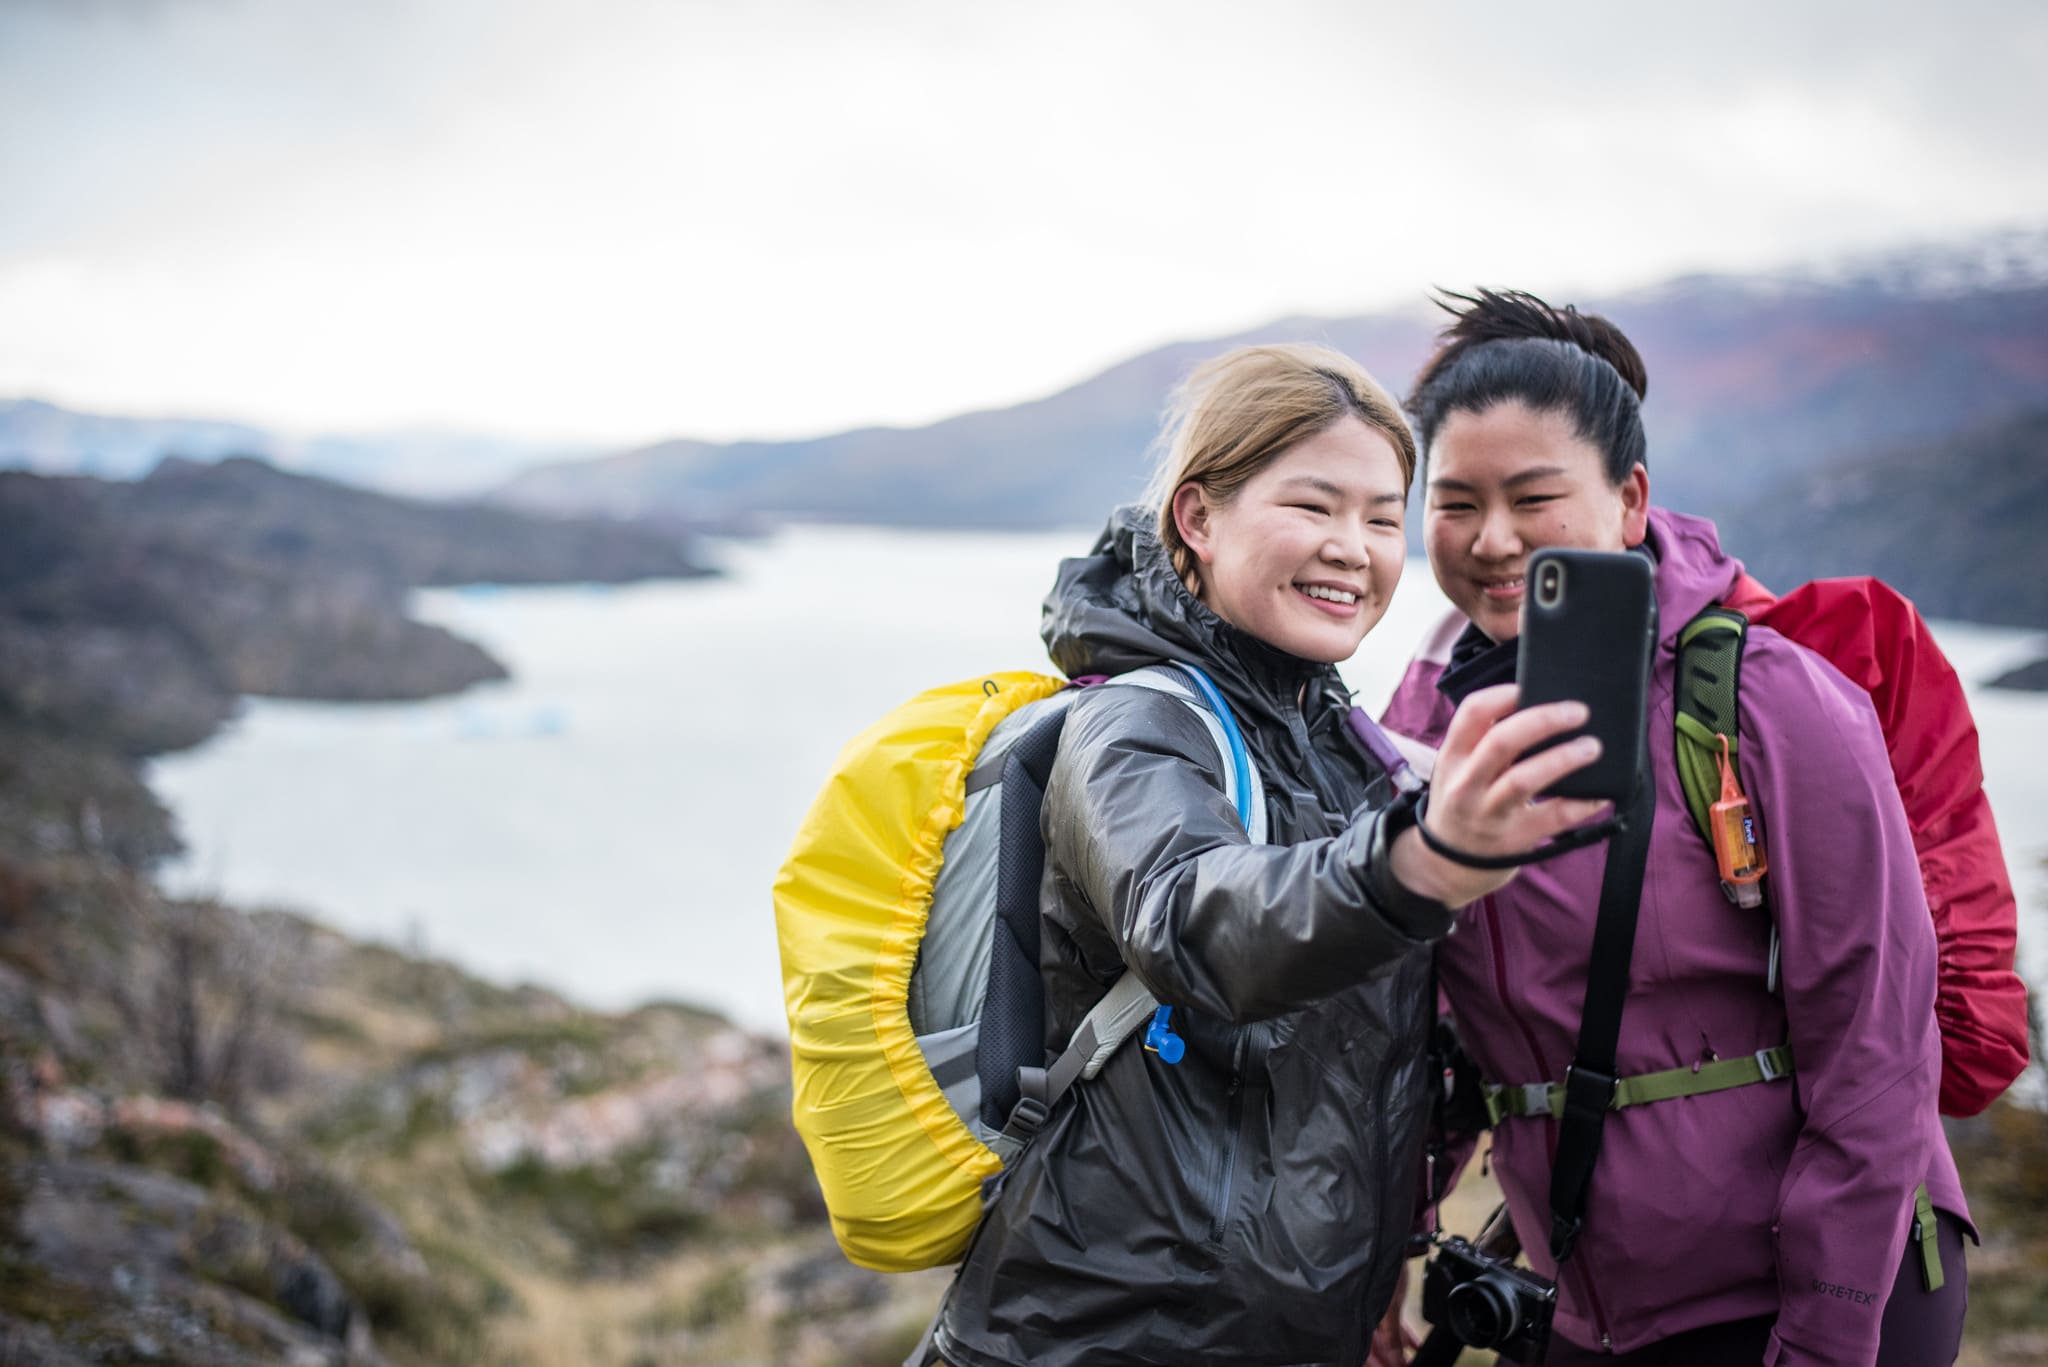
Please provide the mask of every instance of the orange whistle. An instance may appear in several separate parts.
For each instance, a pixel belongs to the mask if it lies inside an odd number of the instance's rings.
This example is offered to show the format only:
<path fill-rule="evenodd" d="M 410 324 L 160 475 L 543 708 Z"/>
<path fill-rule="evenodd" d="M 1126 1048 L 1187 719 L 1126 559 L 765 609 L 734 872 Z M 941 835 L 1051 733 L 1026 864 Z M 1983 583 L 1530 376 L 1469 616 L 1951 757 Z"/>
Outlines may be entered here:
<path fill-rule="evenodd" d="M 1730 759 L 1728 737 L 1720 735 L 1721 752 L 1718 762 L 1722 788 L 1721 799 L 1710 806 L 1710 826 L 1721 879 L 1726 883 L 1739 886 L 1757 883 L 1768 870 L 1767 860 L 1758 838 L 1751 806 L 1741 789 Z"/>

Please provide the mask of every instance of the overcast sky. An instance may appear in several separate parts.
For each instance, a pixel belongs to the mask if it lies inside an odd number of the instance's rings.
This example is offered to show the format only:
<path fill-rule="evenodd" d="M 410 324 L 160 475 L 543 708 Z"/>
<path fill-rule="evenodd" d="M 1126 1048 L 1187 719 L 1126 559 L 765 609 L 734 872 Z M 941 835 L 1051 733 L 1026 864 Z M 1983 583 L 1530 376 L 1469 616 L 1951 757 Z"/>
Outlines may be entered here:
<path fill-rule="evenodd" d="M 1646 283 L 1684 270 L 1759 268 L 2048 220 L 2048 4 L 2010 3 L 1304 3 L 691 3 L 673 0 L 0 0 L 0 397 L 34 395 L 105 411 L 240 417 L 305 429 L 440 423 L 536 437 L 794 436 L 872 422 L 912 423 L 1046 393 L 1159 341 L 1225 333 L 1291 312 L 1339 313 L 1418 301 L 1428 284 L 1515 283 L 1566 294 Z"/>

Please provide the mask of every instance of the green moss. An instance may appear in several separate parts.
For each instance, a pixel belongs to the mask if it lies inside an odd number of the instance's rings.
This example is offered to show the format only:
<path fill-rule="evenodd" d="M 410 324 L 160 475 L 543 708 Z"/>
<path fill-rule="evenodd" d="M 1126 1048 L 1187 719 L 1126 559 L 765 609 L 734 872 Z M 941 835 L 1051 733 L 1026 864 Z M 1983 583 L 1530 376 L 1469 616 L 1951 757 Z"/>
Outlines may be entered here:
<path fill-rule="evenodd" d="M 613 1028 L 597 1017 L 573 1016 L 556 1021 L 510 1020 L 488 1027 L 459 1032 L 414 1053 L 411 1061 L 417 1065 L 454 1062 L 470 1055 L 508 1050 L 544 1061 L 564 1048 L 579 1051 L 599 1050 L 610 1042 Z"/>
<path fill-rule="evenodd" d="M 664 1338 L 681 1333 L 700 1333 L 726 1325 L 745 1317 L 749 1303 L 748 1279 L 744 1267 L 724 1263 L 698 1283 L 689 1296 L 666 1301 L 640 1318 L 635 1327 L 642 1335 Z"/>
<path fill-rule="evenodd" d="M 12 1248 L 0 1247 L 0 1311 L 19 1318 L 60 1328 L 89 1322 L 100 1309 L 100 1298 L 86 1288 L 52 1278 L 40 1267 Z"/>
<path fill-rule="evenodd" d="M 447 962 L 413 957 L 389 945 L 354 945 L 347 974 L 367 997 L 413 1014 L 427 1008 L 436 1018 L 452 1024 L 489 1012 L 517 1013 L 521 1004 L 518 992 L 474 978 Z"/>
<path fill-rule="evenodd" d="M 346 1018 L 302 1008 L 293 1008 L 281 1012 L 283 1020 L 307 1038 L 351 1045 L 363 1045 L 371 1042 L 371 1037 L 359 1024 Z"/>
<path fill-rule="evenodd" d="M 2048 1279 L 2044 1279 L 2044 1270 L 2038 1266 L 1989 1270 L 1971 1267 L 1969 1292 L 1969 1313 L 1972 1324 L 1980 1329 L 2037 1329 L 2048 1321 Z"/>
<path fill-rule="evenodd" d="M 264 1202 L 269 1214 L 330 1262 L 369 1239 L 370 1231 L 363 1198 L 350 1186 L 317 1167 L 305 1166 L 295 1168 Z"/>
<path fill-rule="evenodd" d="M 502 1278 L 492 1263 L 476 1251 L 451 1241 L 436 1239 L 423 1239 L 418 1242 L 419 1251 L 444 1285 L 453 1283 L 458 1296 L 478 1307 L 483 1314 L 494 1315 L 518 1310 L 522 1305 L 511 1285 Z"/>
<path fill-rule="evenodd" d="M 580 1257 L 592 1264 L 626 1261 L 667 1251 L 708 1232 L 709 1218 L 684 1196 L 663 1190 L 650 1175 L 657 1154 L 651 1147 L 625 1153 L 608 1163 L 555 1168 L 529 1155 L 497 1173 L 476 1179 L 486 1202 L 514 1204 L 546 1220 L 570 1240 Z"/>
<path fill-rule="evenodd" d="M 106 1131 L 103 1142 L 106 1151 L 119 1161 L 168 1173 L 210 1190 L 225 1190 L 234 1187 L 233 1172 L 220 1142 L 210 1135 L 198 1130 L 167 1132 L 116 1127 Z"/>
<path fill-rule="evenodd" d="M 748 1279 L 743 1269 L 726 1265 L 698 1288 L 689 1306 L 688 1324 L 691 1328 L 700 1330 L 728 1322 L 744 1315 L 749 1303 Z"/>
<path fill-rule="evenodd" d="M 453 1126 L 453 1116 L 446 1098 L 436 1093 L 418 1092 L 411 1097 L 396 1143 L 396 1150 L 401 1155 L 409 1154 L 421 1140 L 447 1133 Z"/>
<path fill-rule="evenodd" d="M 193 1270 L 202 1278 L 274 1307 L 278 1306 L 277 1280 L 268 1249 L 247 1230 L 235 1227 L 216 1213 L 209 1213 L 194 1232 L 191 1242 Z"/>
<path fill-rule="evenodd" d="M 306 1123 L 303 1133 L 306 1141 L 319 1149 L 332 1150 L 383 1133 L 388 1120 L 379 1102 L 377 1088 L 365 1086 L 354 1089 Z"/>

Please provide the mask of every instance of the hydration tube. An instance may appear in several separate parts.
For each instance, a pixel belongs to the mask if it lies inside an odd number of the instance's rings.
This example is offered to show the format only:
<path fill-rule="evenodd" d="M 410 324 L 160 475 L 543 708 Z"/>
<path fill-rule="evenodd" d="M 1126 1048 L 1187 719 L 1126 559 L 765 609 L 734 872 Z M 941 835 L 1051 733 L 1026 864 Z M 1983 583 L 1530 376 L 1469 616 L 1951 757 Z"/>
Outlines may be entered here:
<path fill-rule="evenodd" d="M 1382 728 L 1362 709 L 1354 706 L 1348 711 L 1347 722 L 1352 733 L 1372 757 L 1382 765 L 1397 790 L 1403 794 L 1417 792 L 1426 787 L 1426 782 Z"/>
<path fill-rule="evenodd" d="M 1250 763 L 1243 739 L 1230 708 L 1215 685 L 1198 666 L 1178 661 L 1177 665 L 1191 677 L 1203 694 L 1209 708 L 1222 727 L 1229 745 L 1232 768 L 1232 798 L 1240 821 L 1248 830 L 1251 825 Z"/>

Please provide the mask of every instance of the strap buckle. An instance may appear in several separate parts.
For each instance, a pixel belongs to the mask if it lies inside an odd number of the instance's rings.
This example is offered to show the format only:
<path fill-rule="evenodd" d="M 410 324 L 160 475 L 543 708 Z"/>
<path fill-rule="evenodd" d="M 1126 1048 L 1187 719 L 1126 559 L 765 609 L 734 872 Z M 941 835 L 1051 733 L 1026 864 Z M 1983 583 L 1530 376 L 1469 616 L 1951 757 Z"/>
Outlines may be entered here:
<path fill-rule="evenodd" d="M 1011 1111 L 1003 1132 L 1026 1142 L 1035 1135 L 1049 1117 L 1050 1109 L 1042 1099 L 1028 1095 L 1020 1098 Z"/>
<path fill-rule="evenodd" d="M 1612 1108 L 1620 1086 L 1617 1078 L 1574 1062 L 1567 1068 L 1563 1085 L 1563 1111 L 1570 1113 L 1597 1116 Z"/>
<path fill-rule="evenodd" d="M 1550 1251 L 1555 1262 L 1561 1264 L 1570 1258 L 1583 1226 L 1583 1218 L 1566 1218 L 1553 1212 L 1553 1220 L 1550 1241 Z"/>
<path fill-rule="evenodd" d="M 1779 1066 L 1775 1056 L 1778 1050 L 1771 1048 L 1757 1050 L 1754 1056 L 1758 1065 L 1762 1082 L 1771 1082 L 1788 1075 L 1789 1071 Z"/>
<path fill-rule="evenodd" d="M 1558 1090 L 1555 1084 L 1544 1082 L 1492 1085 L 1486 1087 L 1483 1094 L 1489 1126 L 1498 1126 L 1504 1118 L 1544 1116 L 1551 1113 L 1552 1101 Z"/>

